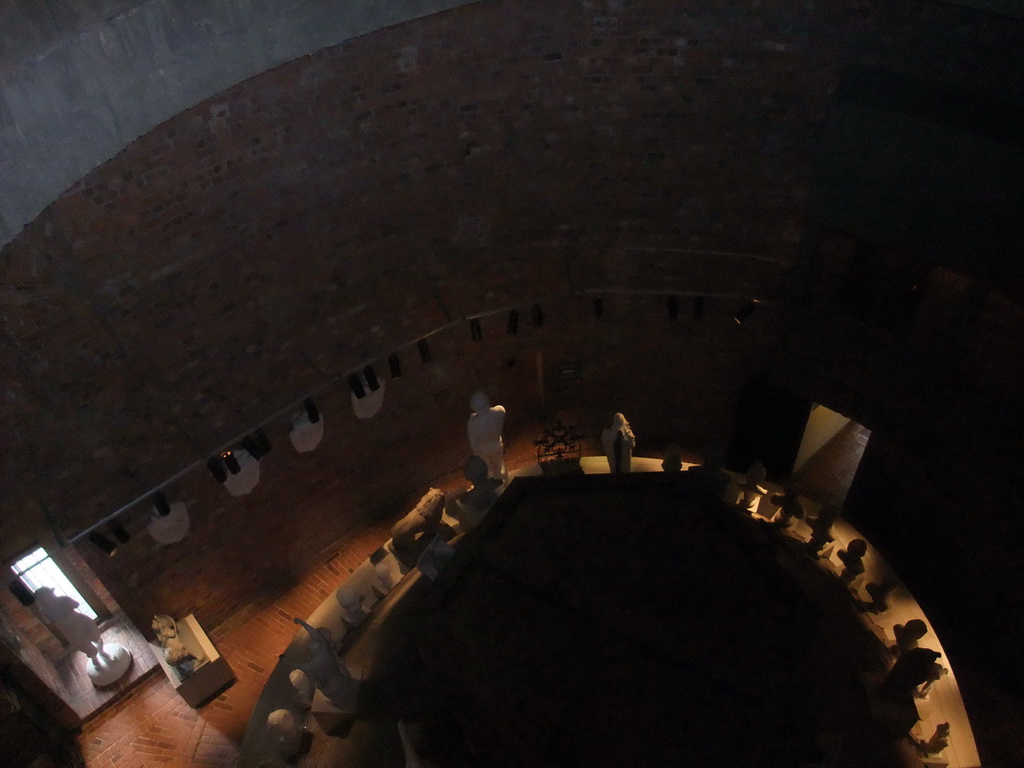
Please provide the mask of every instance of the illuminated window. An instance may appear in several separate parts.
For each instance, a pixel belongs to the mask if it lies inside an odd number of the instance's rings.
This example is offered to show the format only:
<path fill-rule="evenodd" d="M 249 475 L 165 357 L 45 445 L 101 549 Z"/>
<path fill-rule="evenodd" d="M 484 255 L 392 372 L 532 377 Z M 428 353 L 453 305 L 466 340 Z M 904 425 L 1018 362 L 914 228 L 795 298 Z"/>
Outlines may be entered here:
<path fill-rule="evenodd" d="M 41 587 L 51 587 L 57 595 L 70 597 L 79 603 L 79 611 L 93 619 L 97 619 L 97 614 L 50 557 L 43 548 L 39 548 L 18 559 L 12 566 L 16 576 L 20 578 L 32 592 Z"/>

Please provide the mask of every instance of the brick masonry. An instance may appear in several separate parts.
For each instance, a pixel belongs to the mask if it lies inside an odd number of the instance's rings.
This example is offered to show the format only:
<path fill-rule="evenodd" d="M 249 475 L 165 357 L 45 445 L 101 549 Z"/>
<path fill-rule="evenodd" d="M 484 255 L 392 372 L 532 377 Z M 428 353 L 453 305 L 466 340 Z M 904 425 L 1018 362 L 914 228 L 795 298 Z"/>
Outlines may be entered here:
<path fill-rule="evenodd" d="M 194 613 L 214 628 L 261 590 L 298 583 L 311 564 L 354 530 L 463 462 L 468 395 L 481 386 L 510 408 L 509 439 L 528 442 L 555 413 L 567 413 L 593 436 L 613 410 L 626 411 L 642 440 L 716 453 L 728 442 L 740 387 L 751 373 L 768 368 L 786 386 L 865 422 L 879 438 L 876 482 L 899 475 L 913 503 L 929 476 L 901 471 L 905 458 L 966 466 L 958 494 L 938 494 L 946 514 L 961 522 L 964 501 L 983 497 L 969 526 L 981 540 L 1007 506 L 995 489 L 1014 471 L 1022 365 L 999 351 L 1019 346 L 1020 311 L 993 286 L 992 269 L 967 277 L 960 315 L 935 319 L 961 330 L 951 365 L 944 334 L 907 343 L 842 315 L 837 297 L 803 276 L 817 257 L 817 227 L 847 225 L 877 240 L 900 230 L 899 210 L 882 211 L 869 234 L 826 193 L 841 183 L 820 175 L 832 92 L 852 65 L 868 65 L 984 94 L 1022 91 L 1021 24 L 945 4 L 781 1 L 767 9 L 640 0 L 636 2 L 478 4 L 374 33 L 266 72 L 174 117 L 72 186 L 0 254 L 0 311 L 4 322 L 2 472 L 5 479 L 4 555 L 16 555 L 44 531 L 43 504 L 71 535 L 264 421 L 273 445 L 253 495 L 230 498 L 200 466 L 168 490 L 190 504 L 193 534 L 179 545 L 160 549 L 144 537 L 145 504 L 124 513 L 134 541 L 112 560 L 79 550 L 128 616 L 144 628 L 153 612 Z M 371 360 L 384 375 L 383 358 L 398 349 L 406 376 L 388 384 L 384 411 L 365 423 L 353 418 L 340 375 Z M 287 443 L 287 416 L 270 417 L 318 387 L 328 433 L 314 454 L 297 456 Z M 483 318 L 484 340 L 473 343 L 463 317 L 518 306 L 521 333 L 506 335 L 504 312 Z M 751 294 L 767 300 L 758 321 L 736 326 L 730 315 Z M 1004 573 L 971 570 L 970 589 L 993 593 Z M 1001 536 L 995 556 L 1012 571 L 1020 566 L 1013 537 Z M 709 296 L 705 320 L 689 319 L 688 293 Z M 434 362 L 420 363 L 413 342 L 442 327 L 430 340 Z M 976 146 L 954 125 L 937 145 Z M 665 295 L 681 293 L 681 320 L 666 319 Z M 589 291 L 605 291 L 605 317 L 594 318 Z M 559 376 L 562 362 L 581 363 L 579 380 Z M 535 301 L 547 310 L 542 328 L 528 322 Z M 950 554 L 957 538 L 943 534 L 935 544 Z M 1024 599 L 1001 591 L 1016 617 Z M 939 576 L 943 593 L 955 593 L 954 580 Z M 954 289 L 930 282 L 932 298 Z"/>

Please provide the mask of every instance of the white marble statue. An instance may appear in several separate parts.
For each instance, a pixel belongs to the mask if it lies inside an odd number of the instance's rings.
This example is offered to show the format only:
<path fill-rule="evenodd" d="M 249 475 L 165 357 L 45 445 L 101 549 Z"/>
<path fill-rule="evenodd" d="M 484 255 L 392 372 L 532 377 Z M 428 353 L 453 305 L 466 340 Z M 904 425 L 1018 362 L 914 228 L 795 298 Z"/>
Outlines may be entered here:
<path fill-rule="evenodd" d="M 929 757 L 937 755 L 945 749 L 949 744 L 950 723 L 944 722 L 937 725 L 935 730 L 930 739 L 924 741 L 915 739 L 913 743 L 922 757 Z"/>
<path fill-rule="evenodd" d="M 353 696 L 359 684 L 342 662 L 333 647 L 333 638 L 330 631 L 324 628 L 315 628 L 298 618 L 292 620 L 304 628 L 309 635 L 309 643 L 310 661 L 298 667 L 330 703 L 341 709 L 347 709 L 351 707 Z"/>
<path fill-rule="evenodd" d="M 387 562 L 382 560 L 374 566 L 378 586 L 384 594 L 388 593 L 394 586 L 396 581 L 392 566 Z"/>
<path fill-rule="evenodd" d="M 180 638 L 176 621 L 169 615 L 158 615 L 153 618 L 151 626 L 155 634 L 157 642 L 164 648 L 164 657 L 168 664 L 175 665 L 179 664 L 190 658 L 194 658 L 198 661 L 204 660 L 205 656 L 201 650 L 199 657 L 194 657 L 190 650 L 186 647 Z"/>
<path fill-rule="evenodd" d="M 267 731 L 270 735 L 275 749 L 279 757 L 286 760 L 296 755 L 301 751 L 302 743 L 302 727 L 298 718 L 291 712 L 286 709 L 278 709 L 270 713 L 267 719 Z"/>
<path fill-rule="evenodd" d="M 483 459 L 487 464 L 489 476 L 506 480 L 508 475 L 503 459 L 503 444 L 502 433 L 506 412 L 504 407 L 500 405 L 491 406 L 488 394 L 478 390 L 470 397 L 470 406 L 473 412 L 467 422 L 467 430 L 471 452 Z"/>
<path fill-rule="evenodd" d="M 349 586 L 343 585 L 336 590 L 335 596 L 342 610 L 342 619 L 345 624 L 353 628 L 359 626 L 369 614 L 368 610 L 363 604 L 363 597 L 357 590 Z"/>
<path fill-rule="evenodd" d="M 88 657 L 87 674 L 96 686 L 108 685 L 118 679 L 128 670 L 131 660 L 130 652 L 120 644 L 103 644 L 100 629 L 94 620 L 77 610 L 79 603 L 70 597 L 57 595 L 51 587 L 41 587 L 34 591 L 35 602 L 43 618 L 57 628 L 72 648 L 82 652 Z"/>
<path fill-rule="evenodd" d="M 739 505 L 750 511 L 754 511 L 758 508 L 760 499 L 769 492 L 764 484 L 767 480 L 767 470 L 761 462 L 755 461 L 748 468 L 744 482 L 740 484 L 739 488 L 742 493 L 742 497 Z"/>
<path fill-rule="evenodd" d="M 315 686 L 306 674 L 300 669 L 293 669 L 289 675 L 289 681 L 295 692 L 294 703 L 302 709 L 307 710 L 311 707 L 315 691 Z"/>
<path fill-rule="evenodd" d="M 429 537 L 435 534 L 441 525 L 445 502 L 444 492 L 435 488 L 430 488 L 411 511 L 392 527 L 392 548 L 397 558 L 407 569 L 414 567 L 422 549 L 417 543 L 421 537 Z"/>
<path fill-rule="evenodd" d="M 467 460 L 464 470 L 464 477 L 474 485 L 455 501 L 456 515 L 463 532 L 475 528 L 498 499 L 499 495 L 496 490 L 503 485 L 502 479 L 489 477 L 488 466 L 481 457 L 474 455 Z"/>
<path fill-rule="evenodd" d="M 612 474 L 630 473 L 632 452 L 636 445 L 635 436 L 628 422 L 622 413 L 615 413 L 613 417 L 611 427 L 602 431 L 601 436 L 602 446 L 608 460 L 610 470 Z"/>

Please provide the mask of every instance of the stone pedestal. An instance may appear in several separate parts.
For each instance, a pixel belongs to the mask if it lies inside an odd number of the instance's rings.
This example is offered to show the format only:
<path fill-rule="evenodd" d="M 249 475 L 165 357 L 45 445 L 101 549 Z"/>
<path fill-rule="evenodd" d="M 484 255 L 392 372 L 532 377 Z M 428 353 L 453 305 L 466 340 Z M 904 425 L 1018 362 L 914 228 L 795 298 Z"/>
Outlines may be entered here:
<path fill-rule="evenodd" d="M 131 663 L 132 657 L 130 653 L 123 645 L 115 644 L 103 644 L 102 651 L 94 660 L 90 659 L 87 665 L 87 674 L 95 687 L 102 687 L 114 683 L 126 673 Z"/>
<path fill-rule="evenodd" d="M 343 701 L 333 702 L 327 699 L 321 691 L 317 690 L 314 697 L 311 710 L 314 718 L 321 730 L 328 734 L 332 734 L 345 729 L 355 717 L 357 710 L 359 687 L 359 680 L 356 676 L 355 683 L 349 689 L 347 698 Z"/>

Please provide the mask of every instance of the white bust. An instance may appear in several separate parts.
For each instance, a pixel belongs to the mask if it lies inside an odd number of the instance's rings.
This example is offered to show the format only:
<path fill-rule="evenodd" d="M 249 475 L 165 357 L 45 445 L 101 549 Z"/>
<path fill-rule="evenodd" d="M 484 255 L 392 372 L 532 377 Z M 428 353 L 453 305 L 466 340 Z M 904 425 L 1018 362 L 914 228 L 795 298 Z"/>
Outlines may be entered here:
<path fill-rule="evenodd" d="M 267 728 L 273 740 L 274 746 L 278 754 L 282 758 L 287 759 L 300 752 L 302 740 L 302 727 L 295 715 L 286 709 L 279 709 L 270 713 L 267 719 Z"/>
<path fill-rule="evenodd" d="M 608 460 L 611 473 L 613 474 L 630 472 L 632 453 L 636 443 L 634 434 L 628 422 L 622 413 L 615 413 L 613 417 L 611 427 L 602 431 L 601 436 L 602 446 Z"/>
<path fill-rule="evenodd" d="M 368 611 L 362 603 L 362 597 L 358 591 L 352 587 L 343 585 L 336 590 L 336 597 L 342 610 L 342 616 L 345 621 L 354 626 L 358 626 L 368 615 Z"/>
<path fill-rule="evenodd" d="M 467 422 L 467 430 L 470 446 L 473 454 L 482 458 L 487 463 L 489 476 L 504 479 L 508 476 L 503 459 L 503 446 L 502 433 L 506 412 L 504 407 L 500 405 L 491 406 L 488 394 L 478 390 L 470 397 L 470 406 L 473 412 Z"/>

